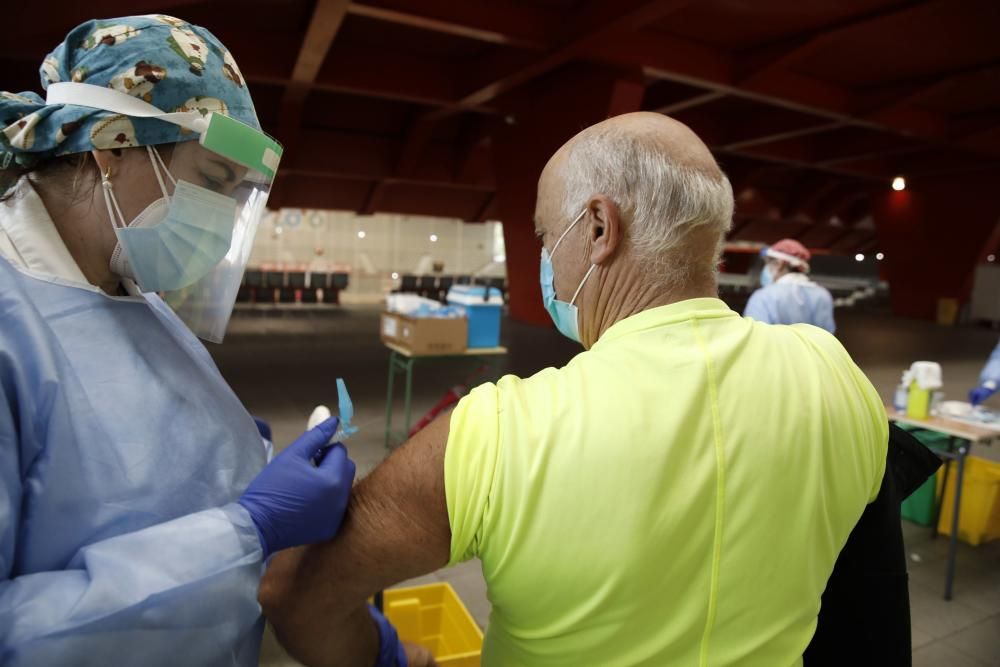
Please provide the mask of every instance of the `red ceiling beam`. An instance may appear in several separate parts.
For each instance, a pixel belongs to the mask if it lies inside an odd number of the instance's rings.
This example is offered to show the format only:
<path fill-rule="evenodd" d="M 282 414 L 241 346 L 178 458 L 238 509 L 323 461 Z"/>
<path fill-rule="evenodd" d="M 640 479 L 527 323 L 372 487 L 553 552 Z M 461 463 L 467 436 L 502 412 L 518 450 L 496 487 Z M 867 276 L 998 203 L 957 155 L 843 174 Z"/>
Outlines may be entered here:
<path fill-rule="evenodd" d="M 374 0 L 369 2 L 351 2 L 348 9 L 351 14 L 428 31 L 452 35 L 478 41 L 527 49 L 542 50 L 549 46 L 552 34 L 560 19 L 560 14 L 539 8 L 504 2 L 491 1 L 487 3 L 455 2 L 451 0 Z"/>
<path fill-rule="evenodd" d="M 944 72 L 938 72 L 909 81 L 883 85 L 869 96 L 870 101 L 861 103 L 866 115 L 876 116 L 880 113 L 893 108 L 909 106 L 930 96 L 944 92 L 958 83 L 997 69 L 1000 65 L 1000 60 L 993 60 L 988 62 L 962 67 Z"/>
<path fill-rule="evenodd" d="M 860 202 L 871 200 L 871 192 L 870 188 L 847 187 L 839 191 L 836 196 L 829 199 L 817 212 L 817 218 L 822 221 L 829 220 L 836 217 L 850 230 L 858 219 L 850 220 L 847 213 Z"/>
<path fill-rule="evenodd" d="M 928 0 L 906 0 L 873 11 L 840 20 L 778 42 L 756 48 L 741 55 L 740 60 L 745 64 L 740 81 L 746 83 L 767 73 L 778 70 L 819 50 L 835 39 L 850 31 L 890 18 L 897 18 L 902 14 L 929 3 Z"/>
<path fill-rule="evenodd" d="M 433 131 L 433 122 L 426 115 L 415 120 L 410 127 L 398 154 L 393 169 L 387 177 L 376 182 L 372 187 L 359 213 L 370 214 L 378 210 L 386 190 L 385 183 L 390 178 L 404 178 L 412 175 L 416 168 L 426 146 L 430 141 Z"/>
<path fill-rule="evenodd" d="M 766 174 L 774 170 L 772 165 L 763 165 L 758 162 L 750 160 L 742 160 L 729 164 L 723 159 L 720 165 L 730 182 L 735 196 L 738 199 L 744 190 L 753 186 Z"/>
<path fill-rule="evenodd" d="M 511 67 L 509 57 L 505 54 L 500 54 L 484 63 L 477 63 L 475 67 L 475 81 L 461 99 L 463 104 L 476 105 L 484 104 L 528 81 L 551 71 L 577 57 L 597 45 L 622 34 L 637 30 L 689 5 L 692 0 L 600 0 L 589 5 L 582 15 L 571 23 L 559 46 L 551 50 L 541 59 L 533 59 Z"/>
<path fill-rule="evenodd" d="M 279 107 L 277 137 L 288 146 L 295 145 L 301 131 L 303 106 L 310 89 L 317 77 L 329 50 L 346 14 L 348 4 L 348 0 L 318 0 L 315 6 L 287 86 Z M 276 206 L 281 204 L 280 195 Z M 294 154 L 291 159 L 294 164 Z"/>
<path fill-rule="evenodd" d="M 434 129 L 434 122 L 425 116 L 415 120 L 409 129 L 401 150 L 394 171 L 396 176 L 409 176 L 415 171 L 425 146 L 430 143 Z"/>
<path fill-rule="evenodd" d="M 834 130 L 843 127 L 844 123 L 840 121 L 828 121 L 810 125 L 800 128 L 781 131 L 775 129 L 769 133 L 753 133 L 748 138 L 728 143 L 725 148 L 731 150 L 738 150 L 760 145 L 809 136 Z"/>
<path fill-rule="evenodd" d="M 515 56 L 516 66 L 510 67 L 511 55 L 502 52 L 485 63 L 476 63 L 475 72 L 486 72 L 454 106 L 429 112 L 418 121 L 418 127 L 428 127 L 443 117 L 467 107 L 477 107 L 490 102 L 499 96 L 568 62 L 592 45 L 624 32 L 636 30 L 690 4 L 691 0 L 600 0 L 589 6 L 580 18 L 574 21 L 566 32 L 561 45 L 551 50 L 541 59 Z M 411 133 L 404 147 L 404 155 L 419 155 L 430 136 L 429 132 Z"/>
<path fill-rule="evenodd" d="M 784 70 L 768 71 L 743 84 L 734 75 L 737 59 L 730 55 L 702 45 L 657 33 L 639 32 L 625 39 L 608 41 L 597 47 L 593 57 L 620 65 L 642 67 L 649 76 L 697 87 L 778 107 L 811 114 L 857 126 L 917 137 L 943 144 L 950 138 L 948 125 L 943 115 L 912 107 L 890 109 L 872 118 L 857 117 L 858 102 L 856 94 L 843 87 Z"/>
<path fill-rule="evenodd" d="M 711 91 L 671 103 L 659 106 L 650 110 L 654 112 L 669 115 L 685 110 L 708 104 L 725 97 L 724 93 L 717 91 Z"/>
<path fill-rule="evenodd" d="M 477 178 L 453 178 L 456 171 L 451 151 L 430 151 L 418 174 L 396 174 L 396 167 L 399 160 L 398 142 L 391 138 L 337 131 L 305 129 L 302 133 L 298 145 L 293 147 L 299 158 L 294 165 L 282 166 L 281 173 L 308 173 L 313 175 L 326 174 L 332 177 L 367 181 L 406 182 L 431 182 L 444 186 L 476 190 L 490 190 L 495 187 L 490 173 L 480 173 Z"/>
<path fill-rule="evenodd" d="M 495 192 L 491 192 L 485 197 L 482 205 L 474 217 L 473 220 L 477 222 L 485 222 L 487 214 L 491 211 L 496 197 Z"/>
<path fill-rule="evenodd" d="M 363 202 L 356 212 L 361 215 L 371 215 L 375 213 L 381 203 L 386 187 L 386 181 L 382 180 L 378 180 L 372 184 Z"/>
<path fill-rule="evenodd" d="M 826 166 L 841 165 L 875 157 L 886 157 L 894 155 L 903 155 L 933 148 L 931 144 L 907 139 L 894 135 L 850 128 L 844 131 L 813 137 L 810 141 L 813 159 L 818 163 Z"/>
<path fill-rule="evenodd" d="M 494 187 L 473 183 L 465 183 L 413 177 L 414 178 L 402 178 L 388 177 L 379 182 L 385 185 L 406 185 L 460 191 L 489 193 L 494 191 Z M 328 180 L 357 181 L 365 181 L 365 177 L 353 172 L 335 172 L 320 170 L 291 168 L 280 170 L 284 176 L 296 176 Z"/>
<path fill-rule="evenodd" d="M 463 180 L 472 168 L 484 149 L 488 150 L 493 123 L 485 121 L 483 117 L 467 114 L 464 119 L 458 136 L 455 142 L 453 154 L 455 166 L 453 177 L 457 180 Z"/>
<path fill-rule="evenodd" d="M 380 49 L 335 43 L 332 47 L 325 63 L 317 78 L 310 87 L 314 89 L 424 105 L 434 107 L 453 107 L 458 105 L 457 93 L 452 75 L 447 63 L 424 59 L 409 58 Z M 280 72 L 280 65 L 267 64 L 260 56 L 242 68 L 251 84 L 288 85 L 288 77 Z M 490 114 L 496 111 L 486 107 L 470 107 L 465 110 Z"/>
<path fill-rule="evenodd" d="M 721 146 L 710 146 L 715 153 L 730 154 L 760 161 L 783 165 L 797 169 L 804 169 L 818 171 L 843 177 L 864 180 L 882 182 L 892 176 L 882 171 L 863 166 L 854 169 L 823 165 L 813 162 L 807 146 L 794 140 L 789 140 L 766 145 L 734 150 L 727 149 Z"/>
<path fill-rule="evenodd" d="M 790 191 L 782 210 L 783 217 L 792 218 L 799 214 L 803 214 L 812 219 L 817 220 L 814 210 L 815 205 L 823 199 L 831 194 L 842 185 L 840 180 L 830 178 L 826 175 L 813 172 L 802 172 L 806 175 L 804 180 L 800 180 Z"/>
<path fill-rule="evenodd" d="M 842 151 L 839 155 L 818 160 L 816 164 L 823 166 L 837 166 L 864 161 L 875 158 L 882 158 L 896 156 L 909 155 L 933 149 L 930 144 L 915 144 L 892 148 L 870 149 L 872 150 L 857 149 L 853 151 Z"/>

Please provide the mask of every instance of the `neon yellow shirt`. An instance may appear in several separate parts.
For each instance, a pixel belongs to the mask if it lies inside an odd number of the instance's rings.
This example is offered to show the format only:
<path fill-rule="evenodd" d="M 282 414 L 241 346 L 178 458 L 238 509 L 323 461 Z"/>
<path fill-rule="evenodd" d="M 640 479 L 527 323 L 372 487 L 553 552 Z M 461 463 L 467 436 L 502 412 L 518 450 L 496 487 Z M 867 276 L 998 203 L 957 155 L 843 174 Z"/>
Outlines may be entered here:
<path fill-rule="evenodd" d="M 833 336 L 810 325 L 773 326 L 742 318 L 716 299 L 695 299 L 645 311 L 613 325 L 592 349 L 578 355 L 563 369 L 547 369 L 526 380 L 511 376 L 477 388 L 454 410 L 445 458 L 446 495 L 452 533 L 451 563 L 480 556 L 493 609 L 484 647 L 484 666 L 681 665 L 797 665 L 814 631 L 822 593 L 837 556 L 865 506 L 877 495 L 884 469 L 888 434 L 886 415 L 876 391 Z"/>

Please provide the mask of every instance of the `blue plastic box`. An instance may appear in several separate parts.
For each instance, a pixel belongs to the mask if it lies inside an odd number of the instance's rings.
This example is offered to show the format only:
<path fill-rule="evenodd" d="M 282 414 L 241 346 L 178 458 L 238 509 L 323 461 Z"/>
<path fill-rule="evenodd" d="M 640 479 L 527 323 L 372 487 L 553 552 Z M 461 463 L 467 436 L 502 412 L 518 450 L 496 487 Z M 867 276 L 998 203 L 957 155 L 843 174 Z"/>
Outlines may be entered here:
<path fill-rule="evenodd" d="M 450 305 L 462 306 L 467 311 L 468 327 L 468 348 L 491 348 L 498 347 L 500 343 L 500 326 L 503 304 L 503 298 L 499 289 L 482 286 L 457 285 L 450 288 L 446 299 Z"/>

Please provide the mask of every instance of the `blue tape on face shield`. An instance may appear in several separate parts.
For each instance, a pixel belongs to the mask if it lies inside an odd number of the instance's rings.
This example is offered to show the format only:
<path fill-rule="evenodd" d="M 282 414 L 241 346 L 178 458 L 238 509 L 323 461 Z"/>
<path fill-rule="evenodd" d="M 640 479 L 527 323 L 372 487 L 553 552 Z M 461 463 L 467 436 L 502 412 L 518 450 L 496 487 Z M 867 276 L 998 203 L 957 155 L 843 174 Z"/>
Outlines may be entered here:
<path fill-rule="evenodd" d="M 573 221 L 556 242 L 551 253 L 544 247 L 541 252 L 540 269 L 540 282 L 544 306 L 559 332 L 568 338 L 576 342 L 581 342 L 578 321 L 579 314 L 575 301 L 586 282 L 596 267 L 593 263 L 579 285 L 570 302 L 561 301 L 556 298 L 554 283 L 554 271 L 552 261 L 552 256 L 568 233 L 585 216 L 586 208 Z"/>
<path fill-rule="evenodd" d="M 175 290 L 191 285 L 209 273 L 227 253 L 231 245 L 236 216 L 237 205 L 234 199 L 182 180 L 176 182 L 164 165 L 159 164 L 175 186 L 173 194 L 168 194 L 157 164 L 159 156 L 153 148 L 146 147 L 164 197 L 153 202 L 132 221 L 126 225 L 114 195 L 110 179 L 102 175 L 105 199 L 111 219 L 120 223 L 114 227 L 119 243 L 111 259 L 111 268 L 116 274 L 135 280 L 143 292 L 162 292 Z"/>

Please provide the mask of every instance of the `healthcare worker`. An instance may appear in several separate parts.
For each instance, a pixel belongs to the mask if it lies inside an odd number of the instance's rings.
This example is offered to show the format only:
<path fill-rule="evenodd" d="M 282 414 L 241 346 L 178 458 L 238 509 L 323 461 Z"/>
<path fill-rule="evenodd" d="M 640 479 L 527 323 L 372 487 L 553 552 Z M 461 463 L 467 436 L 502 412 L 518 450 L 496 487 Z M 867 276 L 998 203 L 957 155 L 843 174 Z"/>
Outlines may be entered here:
<path fill-rule="evenodd" d="M 261 434 L 194 334 L 221 340 L 282 148 L 261 132 L 246 85 L 233 58 L 210 32 L 169 16 L 147 16 L 88 22 L 74 29 L 40 66 L 46 100 L 33 93 L 0 93 L 0 178 L 4 183 L 0 215 L 0 665 L 257 665 L 263 622 L 255 596 L 266 557 L 284 548 L 331 539 L 338 531 L 355 471 L 342 445 L 327 446 L 338 429 L 333 418 L 303 435 L 269 465 Z"/>
<path fill-rule="evenodd" d="M 787 324 L 808 323 L 834 333 L 836 328 L 833 315 L 833 300 L 829 291 L 808 279 L 810 253 L 806 247 L 793 239 L 783 239 L 761 252 L 765 262 L 761 275 L 761 287 L 751 295 L 743 315 L 761 322 L 773 324 Z"/>
<path fill-rule="evenodd" d="M 998 343 L 982 371 L 980 377 L 980 384 L 969 392 L 969 401 L 974 405 L 978 405 L 996 393 L 1000 387 L 1000 343 Z"/>

